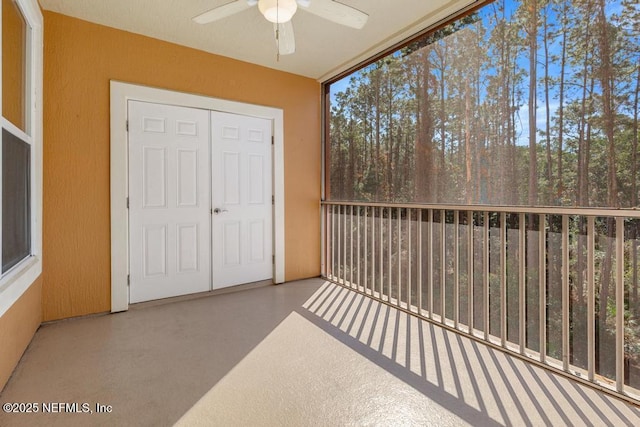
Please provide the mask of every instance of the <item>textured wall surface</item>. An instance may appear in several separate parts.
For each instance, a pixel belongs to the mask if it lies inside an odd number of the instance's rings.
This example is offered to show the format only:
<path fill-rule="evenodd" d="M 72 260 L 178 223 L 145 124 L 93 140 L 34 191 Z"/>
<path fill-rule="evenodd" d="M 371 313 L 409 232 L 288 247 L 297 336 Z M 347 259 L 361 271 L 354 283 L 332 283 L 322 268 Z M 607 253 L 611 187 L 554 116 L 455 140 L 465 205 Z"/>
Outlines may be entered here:
<path fill-rule="evenodd" d="M 3 388 L 39 326 L 41 322 L 41 287 L 42 279 L 38 278 L 31 286 L 5 314 L 0 317 L 0 392 Z"/>
<path fill-rule="evenodd" d="M 25 130 L 24 99 L 22 93 L 24 86 L 23 76 L 25 71 L 25 42 L 24 23 L 21 19 L 16 6 L 9 0 L 2 0 L 2 112 L 3 116 L 21 129 Z M 42 281 L 40 276 L 24 293 L 7 312 L 0 316 L 0 391 L 2 390 L 41 322 L 41 285 Z"/>
<path fill-rule="evenodd" d="M 285 208 L 286 280 L 317 276 L 320 272 L 319 258 L 320 138 L 320 87 L 316 81 L 191 49 L 45 11 L 44 94 L 44 209 L 43 320 L 50 320 L 108 311 L 110 307 L 109 102 L 109 80 L 115 80 L 255 104 L 277 107 L 284 109 L 285 161 Z"/>

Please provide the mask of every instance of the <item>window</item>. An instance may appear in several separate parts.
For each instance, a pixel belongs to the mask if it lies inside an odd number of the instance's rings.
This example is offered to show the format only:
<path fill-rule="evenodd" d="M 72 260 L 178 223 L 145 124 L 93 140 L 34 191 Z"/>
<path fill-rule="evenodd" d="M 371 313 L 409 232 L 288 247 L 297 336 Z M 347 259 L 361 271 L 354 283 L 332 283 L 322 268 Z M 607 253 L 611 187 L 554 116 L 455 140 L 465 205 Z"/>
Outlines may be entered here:
<path fill-rule="evenodd" d="M 23 15 L 15 0 L 2 0 L 2 116 L 23 132 L 26 131 L 27 114 L 26 105 L 27 90 L 25 86 L 27 82 L 26 75 L 26 69 L 27 47 L 26 43 L 27 35 L 27 26 Z"/>
<path fill-rule="evenodd" d="M 2 134 L 2 262 L 2 271 L 5 272 L 9 270 L 31 254 L 30 187 L 30 145 L 3 129 Z"/>
<path fill-rule="evenodd" d="M 40 275 L 41 269 L 39 254 L 41 243 L 41 187 L 42 113 L 39 108 L 42 102 L 42 16 L 36 0 L 2 0 L 1 46 L 2 50 L 1 85 L 0 194 L 0 317 Z"/>
<path fill-rule="evenodd" d="M 26 49 L 27 27 L 23 16 L 17 4 L 12 0 L 2 0 L 2 108 L 3 116 L 12 126 L 2 127 L 2 175 L 2 238 L 0 247 L 1 257 L 0 272 L 5 273 L 31 254 L 30 227 L 30 178 L 29 174 L 30 164 L 30 146 L 31 138 L 25 133 L 27 119 L 26 102 L 27 92 L 25 87 L 26 79 Z"/>
<path fill-rule="evenodd" d="M 408 202 L 454 204 L 563 206 L 629 208 L 640 206 L 640 160 L 638 143 L 640 35 L 637 24 L 640 17 L 637 2 L 623 0 L 534 2 L 527 0 L 496 0 L 360 69 L 328 84 L 330 104 L 326 178 L 327 198 L 333 200 Z"/>

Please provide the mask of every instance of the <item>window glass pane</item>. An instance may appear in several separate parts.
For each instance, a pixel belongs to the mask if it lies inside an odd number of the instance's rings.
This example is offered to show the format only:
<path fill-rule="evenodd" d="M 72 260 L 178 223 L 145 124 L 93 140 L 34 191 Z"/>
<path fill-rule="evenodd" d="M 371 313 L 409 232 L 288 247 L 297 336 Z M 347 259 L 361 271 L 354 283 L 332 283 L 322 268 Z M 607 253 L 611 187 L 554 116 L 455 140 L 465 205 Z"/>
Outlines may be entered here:
<path fill-rule="evenodd" d="M 10 121 L 19 128 L 26 132 L 26 104 L 25 100 L 26 90 L 26 48 L 27 28 L 25 20 L 15 1 L 11 0 L 2 0 L 2 116 Z"/>
<path fill-rule="evenodd" d="M 638 31 L 638 2 L 625 0 L 532 2 L 528 0 L 496 0 L 452 23 L 418 39 L 408 45 L 330 85 L 329 147 L 327 160 L 328 196 L 331 200 L 460 204 L 565 206 L 629 208 L 640 206 L 640 174 L 638 122 L 640 116 L 638 59 L 640 51 Z"/>
<path fill-rule="evenodd" d="M 2 133 L 2 272 L 6 271 L 31 254 L 30 187 L 30 145 L 24 142 L 3 128 Z"/>

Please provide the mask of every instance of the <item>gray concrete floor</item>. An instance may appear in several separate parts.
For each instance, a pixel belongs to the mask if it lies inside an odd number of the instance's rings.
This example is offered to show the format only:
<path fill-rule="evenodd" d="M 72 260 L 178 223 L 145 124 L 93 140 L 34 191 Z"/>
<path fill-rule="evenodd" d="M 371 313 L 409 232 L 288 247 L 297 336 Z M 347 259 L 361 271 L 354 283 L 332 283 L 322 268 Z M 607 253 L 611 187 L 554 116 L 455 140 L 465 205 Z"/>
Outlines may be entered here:
<path fill-rule="evenodd" d="M 38 414 L 8 414 L 0 411 L 0 426 L 72 425 L 175 425 L 302 425 L 314 426 L 361 425 L 640 425 L 640 409 L 627 403 L 369 299 L 343 288 L 315 278 L 277 286 L 267 286 L 218 295 L 181 299 L 137 306 L 125 313 L 64 321 L 42 326 L 1 395 L 0 402 L 38 403 Z M 92 413 L 61 413 L 66 404 L 78 403 L 78 409 L 88 408 Z M 96 413 L 96 404 L 111 405 L 111 413 Z M 59 412 L 43 414 L 43 405 Z"/>

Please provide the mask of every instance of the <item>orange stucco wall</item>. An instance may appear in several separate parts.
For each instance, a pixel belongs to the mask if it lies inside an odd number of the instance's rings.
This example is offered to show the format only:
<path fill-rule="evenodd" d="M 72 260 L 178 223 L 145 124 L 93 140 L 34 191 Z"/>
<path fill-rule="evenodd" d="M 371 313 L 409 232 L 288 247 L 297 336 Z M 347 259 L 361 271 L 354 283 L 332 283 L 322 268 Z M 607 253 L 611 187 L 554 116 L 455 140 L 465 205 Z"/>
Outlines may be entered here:
<path fill-rule="evenodd" d="M 6 383 L 39 326 L 41 322 L 41 285 L 42 281 L 39 277 L 30 287 L 6 313 L 0 317 L 0 392 Z"/>
<path fill-rule="evenodd" d="M 24 23 L 21 19 L 15 4 L 10 0 L 2 0 L 2 115 L 23 130 L 25 126 L 24 103 L 25 38 Z M 42 275 L 23 294 L 0 318 L 0 391 L 2 390 L 41 322 L 41 295 Z"/>
<path fill-rule="evenodd" d="M 43 319 L 49 320 L 108 311 L 110 306 L 109 125 L 109 80 L 116 80 L 256 104 L 278 107 L 284 110 L 286 202 L 285 209 L 286 281 L 319 275 L 319 221 L 318 208 L 320 193 L 320 85 L 314 80 L 214 55 L 49 12 L 44 12 L 44 210 Z"/>

